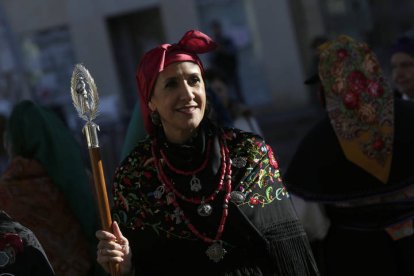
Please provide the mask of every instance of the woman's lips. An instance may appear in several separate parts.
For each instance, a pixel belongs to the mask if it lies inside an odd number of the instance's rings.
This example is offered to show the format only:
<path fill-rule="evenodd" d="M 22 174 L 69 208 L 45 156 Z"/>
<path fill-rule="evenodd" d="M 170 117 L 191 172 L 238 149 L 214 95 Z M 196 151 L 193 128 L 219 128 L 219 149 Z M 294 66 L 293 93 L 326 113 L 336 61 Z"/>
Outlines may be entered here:
<path fill-rule="evenodd" d="M 183 107 L 176 109 L 180 112 L 188 114 L 192 114 L 197 108 L 197 106 L 187 106 L 189 107 L 185 106 L 187 107 Z"/>

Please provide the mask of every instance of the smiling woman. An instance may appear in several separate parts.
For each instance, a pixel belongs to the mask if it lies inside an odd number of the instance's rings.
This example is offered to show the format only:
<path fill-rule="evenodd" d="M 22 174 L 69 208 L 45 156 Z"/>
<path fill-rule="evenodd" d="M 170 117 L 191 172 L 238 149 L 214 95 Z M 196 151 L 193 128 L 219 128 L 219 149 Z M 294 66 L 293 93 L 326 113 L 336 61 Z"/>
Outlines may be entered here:
<path fill-rule="evenodd" d="M 180 63 L 173 63 L 161 72 L 155 85 L 154 90 L 149 105 L 152 112 L 158 112 L 164 129 L 165 134 L 169 141 L 176 143 L 182 143 L 189 139 L 196 130 L 204 115 L 206 103 L 206 98 L 204 82 L 202 78 L 200 67 L 196 64 L 192 62 L 182 62 Z"/>
<path fill-rule="evenodd" d="M 206 100 L 203 65 L 197 55 L 214 50 L 218 46 L 209 37 L 198 31 L 193 30 L 186 33 L 178 44 L 164 44 L 147 52 L 141 60 L 137 74 L 142 117 L 149 136 L 142 141 L 137 141 L 137 145 L 119 166 L 115 174 L 113 186 L 115 204 L 112 212 L 114 221 L 113 232 L 101 231 L 96 233 L 99 240 L 97 261 L 108 271 L 110 261 L 118 264 L 122 275 L 263 275 L 303 276 L 318 274 L 307 238 L 291 204 L 289 196 L 281 180 L 278 165 L 272 150 L 260 136 L 230 128 L 221 128 L 215 125 L 205 116 Z"/>

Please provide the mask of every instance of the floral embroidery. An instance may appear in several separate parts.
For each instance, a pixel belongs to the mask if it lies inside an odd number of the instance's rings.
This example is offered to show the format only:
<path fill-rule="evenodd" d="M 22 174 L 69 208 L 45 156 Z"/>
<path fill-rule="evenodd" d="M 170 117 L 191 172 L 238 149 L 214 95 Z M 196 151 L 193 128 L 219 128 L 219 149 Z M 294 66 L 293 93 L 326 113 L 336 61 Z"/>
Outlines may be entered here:
<path fill-rule="evenodd" d="M 393 136 L 392 123 L 390 119 L 393 115 L 393 98 L 390 87 L 383 77 L 379 63 L 375 56 L 366 44 L 357 42 L 346 36 L 339 36 L 336 40 L 321 46 L 320 67 L 320 75 L 325 91 L 328 110 L 332 125 L 339 139 L 347 142 L 354 141 L 358 144 L 361 152 L 368 158 L 384 166 L 392 150 Z"/>
<path fill-rule="evenodd" d="M 2 255 L 2 265 L 12 264 L 15 263 L 17 254 L 21 252 L 23 252 L 23 242 L 19 235 L 12 233 L 5 233 L 0 239 L 0 251 Z"/>
<path fill-rule="evenodd" d="M 146 139 L 128 157 L 128 162 L 124 163 L 116 170 L 113 189 L 114 199 L 113 218 L 123 226 L 135 229 L 142 229 L 149 228 L 159 235 L 163 234 L 166 238 L 197 239 L 187 228 L 181 217 L 182 209 L 176 209 L 171 203 L 171 198 L 174 194 L 165 192 L 157 177 L 157 173 L 153 165 L 150 147 L 150 140 Z M 224 134 L 230 153 L 231 160 L 244 160 L 237 166 L 232 166 L 233 176 L 240 177 L 241 181 L 234 183 L 232 189 L 243 192 L 246 198 L 239 206 L 246 205 L 252 208 L 264 208 L 268 205 L 289 197 L 281 181 L 277 162 L 270 147 L 260 137 L 244 132 L 231 129 L 227 129 Z"/>

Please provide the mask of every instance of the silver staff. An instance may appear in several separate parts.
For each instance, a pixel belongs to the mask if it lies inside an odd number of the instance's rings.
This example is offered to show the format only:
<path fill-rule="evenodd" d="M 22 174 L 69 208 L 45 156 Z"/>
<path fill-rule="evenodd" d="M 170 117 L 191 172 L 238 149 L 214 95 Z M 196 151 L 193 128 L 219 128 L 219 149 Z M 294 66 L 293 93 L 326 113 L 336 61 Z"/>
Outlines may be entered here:
<path fill-rule="evenodd" d="M 99 212 L 102 228 L 107 231 L 112 232 L 112 221 L 106 187 L 102 162 L 100 155 L 100 151 L 97 131 L 99 131 L 99 126 L 92 121 L 97 117 L 98 113 L 99 99 L 95 83 L 88 70 L 82 64 L 77 64 L 74 69 L 71 80 L 71 94 L 74 105 L 79 115 L 86 123 L 82 131 L 86 137 L 89 153 L 93 175 L 95 189 Z M 111 276 L 118 276 L 118 266 L 113 263 L 110 264 Z"/>

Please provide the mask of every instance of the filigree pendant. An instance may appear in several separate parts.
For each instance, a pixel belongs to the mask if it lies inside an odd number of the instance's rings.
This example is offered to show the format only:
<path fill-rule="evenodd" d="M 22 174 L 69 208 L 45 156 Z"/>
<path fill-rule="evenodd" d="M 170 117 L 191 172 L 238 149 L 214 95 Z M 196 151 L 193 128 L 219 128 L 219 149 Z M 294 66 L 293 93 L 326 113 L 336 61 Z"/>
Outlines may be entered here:
<path fill-rule="evenodd" d="M 209 204 L 205 203 L 201 203 L 197 209 L 198 214 L 201 216 L 205 217 L 211 215 L 212 211 L 212 206 Z"/>
<path fill-rule="evenodd" d="M 191 191 L 197 192 L 201 190 L 202 188 L 201 182 L 199 178 L 196 177 L 196 175 L 193 175 L 190 181 L 190 187 Z"/>
<path fill-rule="evenodd" d="M 215 242 L 209 246 L 206 251 L 206 255 L 210 258 L 209 259 L 215 262 L 218 262 L 224 258 L 224 256 L 227 252 L 223 247 L 221 242 Z"/>

